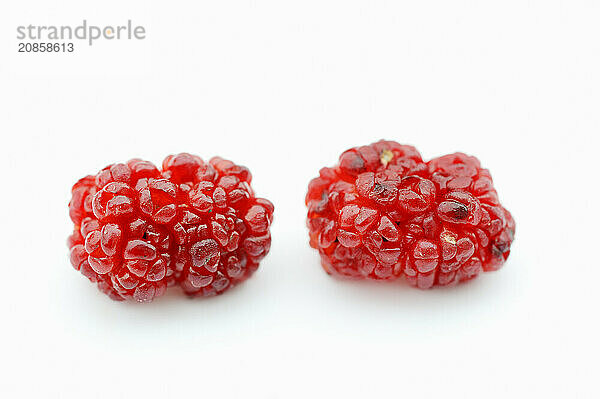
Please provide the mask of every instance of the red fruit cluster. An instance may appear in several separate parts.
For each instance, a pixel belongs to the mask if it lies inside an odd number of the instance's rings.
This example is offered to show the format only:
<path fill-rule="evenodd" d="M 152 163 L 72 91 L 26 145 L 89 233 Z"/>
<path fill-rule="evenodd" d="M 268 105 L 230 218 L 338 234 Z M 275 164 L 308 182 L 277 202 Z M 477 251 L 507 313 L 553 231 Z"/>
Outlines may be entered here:
<path fill-rule="evenodd" d="M 256 198 L 250 185 L 251 175 L 248 169 L 218 157 L 212 158 L 208 163 L 196 156 L 183 153 L 165 158 L 161 170 L 149 162 L 137 159 L 111 165 L 103 169 L 95 176 L 87 176 L 73 185 L 69 211 L 75 229 L 68 241 L 72 265 L 91 281 L 97 284 L 100 290 L 115 300 L 132 299 L 141 302 L 148 302 L 163 294 L 168 286 L 179 285 L 189 296 L 209 296 L 219 294 L 248 278 L 257 268 L 261 259 L 269 252 L 271 240 L 269 231 L 273 213 L 273 205 L 266 199 Z"/>
<path fill-rule="evenodd" d="M 350 277 L 383 280 L 391 280 L 404 276 L 409 283 L 420 288 L 449 285 L 473 278 L 481 271 L 497 270 L 508 257 L 515 230 L 515 223 L 509 212 L 500 204 L 489 171 L 482 168 L 476 158 L 460 153 L 443 156 L 425 163 L 414 147 L 390 141 L 380 141 L 368 146 L 353 148 L 343 153 L 335 167 L 321 169 L 320 176 L 310 182 L 306 198 L 310 245 L 319 251 L 324 269 L 329 273 Z"/>

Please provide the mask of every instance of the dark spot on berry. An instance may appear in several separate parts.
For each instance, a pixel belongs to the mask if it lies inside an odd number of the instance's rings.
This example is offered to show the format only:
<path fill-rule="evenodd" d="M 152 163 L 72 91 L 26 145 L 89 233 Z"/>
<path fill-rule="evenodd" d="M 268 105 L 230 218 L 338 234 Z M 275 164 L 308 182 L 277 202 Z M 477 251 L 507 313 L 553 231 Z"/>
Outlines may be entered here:
<path fill-rule="evenodd" d="M 382 185 L 378 183 L 375 183 L 373 190 L 373 194 L 375 195 L 379 195 L 383 193 L 385 191 L 385 187 Z"/>
<path fill-rule="evenodd" d="M 381 205 L 391 204 L 395 199 L 397 195 L 397 189 L 393 186 L 383 183 L 374 182 L 375 183 L 368 197 Z"/>
<path fill-rule="evenodd" d="M 503 241 L 496 241 L 492 246 L 492 253 L 493 251 L 495 255 L 500 255 L 506 252 L 509 248 L 509 244 Z"/>
<path fill-rule="evenodd" d="M 469 212 L 468 208 L 464 204 L 456 202 L 456 206 L 452 211 L 452 215 L 455 219 L 459 220 L 463 220 L 467 218 L 469 214 Z"/>
<path fill-rule="evenodd" d="M 492 245 L 490 249 L 493 256 L 497 258 L 502 256 L 503 254 L 503 252 L 498 248 L 494 245 Z"/>
<path fill-rule="evenodd" d="M 321 199 L 317 205 L 315 209 L 316 212 L 325 212 L 327 209 L 329 200 L 326 192 L 323 192 Z"/>
<path fill-rule="evenodd" d="M 347 152 L 341 156 L 340 161 L 340 169 L 350 176 L 356 176 L 361 173 L 365 172 L 367 169 L 366 164 L 363 158 L 358 154 L 354 152 Z"/>
<path fill-rule="evenodd" d="M 365 170 L 365 163 L 363 159 L 358 155 L 355 155 L 352 160 L 350 164 L 350 168 L 356 171 L 361 172 Z"/>

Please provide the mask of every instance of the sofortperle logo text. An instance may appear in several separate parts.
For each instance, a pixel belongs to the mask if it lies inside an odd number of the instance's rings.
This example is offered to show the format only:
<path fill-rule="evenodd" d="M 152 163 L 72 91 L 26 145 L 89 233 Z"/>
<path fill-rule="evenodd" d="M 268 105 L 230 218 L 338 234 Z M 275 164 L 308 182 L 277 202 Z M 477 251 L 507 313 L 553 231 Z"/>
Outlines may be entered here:
<path fill-rule="evenodd" d="M 42 42 L 84 40 L 91 46 L 95 41 L 102 40 L 143 40 L 146 36 L 146 31 L 144 27 L 139 25 L 134 25 L 130 19 L 126 24 L 120 25 L 94 25 L 90 24 L 84 19 L 82 24 L 74 26 L 69 25 L 51 26 L 30 25 L 17 27 L 17 39 L 23 41 L 31 40 L 42 41 Z"/>

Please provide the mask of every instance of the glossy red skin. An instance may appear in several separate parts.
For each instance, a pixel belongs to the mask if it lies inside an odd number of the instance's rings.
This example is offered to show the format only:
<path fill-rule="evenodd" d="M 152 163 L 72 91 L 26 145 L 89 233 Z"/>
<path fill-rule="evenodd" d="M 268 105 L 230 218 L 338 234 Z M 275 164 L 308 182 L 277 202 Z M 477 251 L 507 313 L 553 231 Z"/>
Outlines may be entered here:
<path fill-rule="evenodd" d="M 476 158 L 460 153 L 451 154 L 424 162 L 415 147 L 384 140 L 365 146 L 353 148 L 341 154 L 338 164 L 332 168 L 322 168 L 319 176 L 310 182 L 306 199 L 310 245 L 319 251 L 323 268 L 329 273 L 346 277 L 382 280 L 393 280 L 404 276 L 409 283 L 420 288 L 450 285 L 471 279 L 483 271 L 498 270 L 507 259 L 514 236 L 515 224 L 511 215 L 500 203 L 488 170 L 483 169 Z"/>
<path fill-rule="evenodd" d="M 161 170 L 149 162 L 135 159 L 123 164 L 113 164 L 103 169 L 97 175 L 84 177 L 73 186 L 69 210 L 75 229 L 68 241 L 72 265 L 111 298 L 117 300 L 132 299 L 139 302 L 149 302 L 163 294 L 169 286 L 179 285 L 189 296 L 210 296 L 220 294 L 247 279 L 257 268 L 261 259 L 269 252 L 271 239 L 269 230 L 273 214 L 273 205 L 266 199 L 256 198 L 250 185 L 251 175 L 247 168 L 217 157 L 205 162 L 199 157 L 184 153 L 165 158 Z"/>

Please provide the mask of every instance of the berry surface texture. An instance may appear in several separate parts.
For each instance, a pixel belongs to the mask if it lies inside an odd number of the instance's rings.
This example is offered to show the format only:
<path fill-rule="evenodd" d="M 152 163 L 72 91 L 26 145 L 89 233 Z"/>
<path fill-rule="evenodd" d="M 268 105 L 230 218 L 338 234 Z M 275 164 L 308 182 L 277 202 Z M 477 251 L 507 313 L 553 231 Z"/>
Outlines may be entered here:
<path fill-rule="evenodd" d="M 72 198 L 69 204 L 69 213 L 75 228 L 68 240 L 72 265 L 113 300 L 131 299 L 140 302 L 149 302 L 163 294 L 169 286 L 180 286 L 186 295 L 205 297 L 220 294 L 249 278 L 269 251 L 271 242 L 270 230 L 274 207 L 268 200 L 256 197 L 250 185 L 252 177 L 248 169 L 216 156 L 207 162 L 196 156 L 184 153 L 165 158 L 160 171 L 153 163 L 137 159 L 108 166 L 95 175 L 82 178 L 72 187 Z"/>
<path fill-rule="evenodd" d="M 460 153 L 443 156 L 424 162 L 415 147 L 382 140 L 367 146 L 353 148 L 342 153 L 336 166 L 321 169 L 318 177 L 310 181 L 306 198 L 310 245 L 319 251 L 323 268 L 330 274 L 346 277 L 380 280 L 394 280 L 403 276 L 408 283 L 422 289 L 452 285 L 475 278 L 481 271 L 493 271 L 501 267 L 508 257 L 515 232 L 515 223 L 510 213 L 501 205 L 488 170 L 482 168 L 477 158 Z"/>

